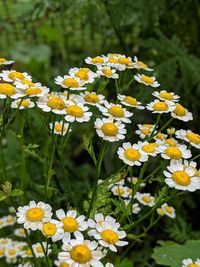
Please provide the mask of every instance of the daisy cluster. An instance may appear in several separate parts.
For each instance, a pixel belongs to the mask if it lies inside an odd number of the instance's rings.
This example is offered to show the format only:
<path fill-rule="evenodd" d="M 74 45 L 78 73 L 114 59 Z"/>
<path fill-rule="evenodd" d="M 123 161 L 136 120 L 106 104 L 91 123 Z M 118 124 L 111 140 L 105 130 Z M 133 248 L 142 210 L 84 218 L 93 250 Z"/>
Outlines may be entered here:
<path fill-rule="evenodd" d="M 32 244 L 32 248 L 24 241 L 18 241 L 7 238 L 0 238 L 0 257 L 5 257 L 7 263 L 16 263 L 20 262 L 19 259 L 23 259 L 24 265 L 15 265 L 18 266 L 32 266 L 30 259 L 34 257 L 44 257 L 51 254 L 53 250 L 50 243 L 57 243 L 59 249 L 58 258 L 54 262 L 55 266 L 87 267 L 91 266 L 96 267 L 115 267 L 110 263 L 106 263 L 104 259 L 108 252 L 108 251 L 117 252 L 117 247 L 127 246 L 128 242 L 123 240 L 126 236 L 125 231 L 122 231 L 119 223 L 111 216 L 105 216 L 101 213 L 96 213 L 94 217 L 87 220 L 84 215 L 79 215 L 76 210 L 71 210 L 65 211 L 62 209 L 57 210 L 54 216 L 51 206 L 43 202 L 30 201 L 30 203 L 26 206 L 19 206 L 17 212 L 16 211 L 17 223 L 23 226 L 14 230 L 14 235 L 19 238 L 22 239 L 26 237 L 25 232 L 26 230 L 31 235 L 35 231 L 39 231 L 41 236 L 50 241 Z M 100 261 L 104 261 L 105 265 Z"/>

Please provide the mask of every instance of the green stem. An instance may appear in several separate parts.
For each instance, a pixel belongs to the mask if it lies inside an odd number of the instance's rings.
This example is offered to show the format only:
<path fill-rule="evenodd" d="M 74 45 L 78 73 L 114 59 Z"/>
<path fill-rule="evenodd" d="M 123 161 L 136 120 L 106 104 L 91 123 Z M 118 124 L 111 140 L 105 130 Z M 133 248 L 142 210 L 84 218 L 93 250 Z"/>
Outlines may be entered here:
<path fill-rule="evenodd" d="M 191 159 L 189 160 L 192 161 L 200 157 L 200 154 L 198 154 L 198 155 L 194 157 Z"/>
<path fill-rule="evenodd" d="M 158 131 L 151 136 L 151 139 L 156 135 L 162 131 L 166 128 L 167 128 L 168 125 L 172 122 L 174 118 L 172 116 Z M 149 141 L 149 140 L 148 139 L 148 141 Z"/>
<path fill-rule="evenodd" d="M 3 175 L 3 181 L 6 181 L 7 177 L 7 173 L 5 163 L 3 149 L 2 142 L 2 138 L 0 138 L 0 160 L 1 168 Z"/>
<path fill-rule="evenodd" d="M 147 139 L 148 139 L 148 141 L 152 139 L 154 135 L 155 132 L 160 120 L 162 114 L 158 114 L 157 118 L 156 123 L 153 130 L 150 135 Z M 157 131 L 155 135 L 158 133 Z"/>
<path fill-rule="evenodd" d="M 26 187 L 26 172 L 25 159 L 24 142 L 24 126 L 25 122 L 24 118 L 24 114 L 22 111 L 20 115 L 19 113 L 20 121 L 20 135 L 19 139 L 20 145 L 20 176 L 20 184 L 23 192 Z"/>

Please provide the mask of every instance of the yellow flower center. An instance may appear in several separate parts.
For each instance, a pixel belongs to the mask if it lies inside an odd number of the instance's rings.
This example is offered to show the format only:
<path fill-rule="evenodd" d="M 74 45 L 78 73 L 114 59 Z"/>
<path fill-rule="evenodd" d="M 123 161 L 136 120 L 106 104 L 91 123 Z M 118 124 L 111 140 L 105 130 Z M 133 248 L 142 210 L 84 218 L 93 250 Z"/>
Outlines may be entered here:
<path fill-rule="evenodd" d="M 25 90 L 25 91 L 27 95 L 36 95 L 41 93 L 43 91 L 39 88 L 35 87 L 32 87 Z"/>
<path fill-rule="evenodd" d="M 42 221 L 42 220 L 44 217 L 44 212 L 41 208 L 35 207 L 37 208 L 30 208 L 26 213 L 26 218 L 30 221 L 34 222 L 38 221 Z"/>
<path fill-rule="evenodd" d="M 63 224 L 63 228 L 66 232 L 70 232 L 71 233 L 77 231 L 78 227 L 79 227 L 78 223 L 75 218 L 71 217 L 66 217 L 62 219 Z"/>
<path fill-rule="evenodd" d="M 186 267 L 199 267 L 199 265 L 194 263 L 190 264 Z"/>
<path fill-rule="evenodd" d="M 23 74 L 19 72 L 13 71 L 14 72 L 10 72 L 8 75 L 9 78 L 13 80 L 19 79 L 20 80 L 24 80 L 24 78 L 25 78 Z"/>
<path fill-rule="evenodd" d="M 116 188 L 116 191 L 115 191 L 117 195 L 121 196 L 122 195 L 124 194 L 124 189 L 122 188 L 118 188 L 120 187 Z"/>
<path fill-rule="evenodd" d="M 151 202 L 151 198 L 148 196 L 143 196 L 142 199 L 145 203 L 150 203 Z"/>
<path fill-rule="evenodd" d="M 80 118 L 84 116 L 84 112 L 82 108 L 78 106 L 74 105 L 67 107 L 66 112 L 70 115 L 75 117 Z"/>
<path fill-rule="evenodd" d="M 160 92 L 159 95 L 160 97 L 165 99 L 168 100 L 172 100 L 173 98 L 173 94 L 172 93 L 164 92 Z"/>
<path fill-rule="evenodd" d="M 61 124 L 57 124 L 56 123 L 55 128 L 56 131 L 61 133 L 61 132 L 65 130 L 65 127 Z"/>
<path fill-rule="evenodd" d="M 139 66 L 145 69 L 148 68 L 148 65 L 147 65 L 141 61 L 139 61 L 137 62 L 138 66 Z"/>
<path fill-rule="evenodd" d="M 176 159 L 177 160 L 181 158 L 182 157 L 182 153 L 180 149 L 176 147 L 170 147 L 172 146 L 168 147 L 165 151 L 165 154 L 172 159 Z"/>
<path fill-rule="evenodd" d="M 43 247 L 41 245 L 37 247 L 36 250 L 38 253 L 44 253 Z"/>
<path fill-rule="evenodd" d="M 27 249 L 25 252 L 26 255 L 28 256 L 32 256 L 32 252 L 31 249 Z"/>
<path fill-rule="evenodd" d="M 147 76 L 143 75 L 145 76 L 143 76 L 139 79 L 142 79 L 140 80 L 148 84 L 152 85 L 154 82 L 154 81 L 151 77 Z"/>
<path fill-rule="evenodd" d="M 2 243 L 3 245 L 8 243 L 9 242 L 5 239 L 1 241 L 1 245 Z"/>
<path fill-rule="evenodd" d="M 117 59 L 113 57 L 109 57 L 108 60 L 109 63 L 118 63 L 118 59 Z"/>
<path fill-rule="evenodd" d="M 81 264 L 85 263 L 91 260 L 92 258 L 92 254 L 90 249 L 85 245 L 78 245 L 74 246 L 70 252 L 70 255 L 72 259 L 76 262 L 80 263 Z"/>
<path fill-rule="evenodd" d="M 131 64 L 131 60 L 127 58 L 122 57 L 118 59 L 118 63 L 121 64 L 127 65 Z"/>
<path fill-rule="evenodd" d="M 78 81 L 77 81 L 73 78 L 66 78 L 63 80 L 63 84 L 68 87 L 75 88 L 77 88 L 79 85 Z"/>
<path fill-rule="evenodd" d="M 170 139 L 166 139 L 165 141 L 168 145 L 172 147 L 176 146 L 176 142 L 174 140 Z"/>
<path fill-rule="evenodd" d="M 96 57 L 92 58 L 92 63 L 95 64 L 99 64 L 97 63 L 101 64 L 104 63 L 104 59 L 100 57 Z"/>
<path fill-rule="evenodd" d="M 69 264 L 64 262 L 63 262 L 58 266 L 61 267 L 69 267 Z"/>
<path fill-rule="evenodd" d="M 148 129 L 142 129 L 141 132 L 146 135 L 150 134 L 151 131 Z"/>
<path fill-rule="evenodd" d="M 78 70 L 80 71 L 76 71 L 78 72 L 74 75 L 77 77 L 81 80 L 88 80 L 89 78 L 88 71 L 83 69 Z"/>
<path fill-rule="evenodd" d="M 139 160 L 141 155 L 140 154 L 137 150 L 133 148 L 131 148 L 127 149 L 124 153 L 125 157 L 129 160 L 131 161 L 135 161 Z"/>
<path fill-rule="evenodd" d="M 0 63 L 3 63 L 7 61 L 5 58 L 0 58 Z"/>
<path fill-rule="evenodd" d="M 94 93 L 90 93 L 84 96 L 84 100 L 87 102 L 94 103 L 98 103 L 99 101 L 99 97 Z"/>
<path fill-rule="evenodd" d="M 118 127 L 113 123 L 111 123 L 107 122 L 109 123 L 104 123 L 101 128 L 101 129 L 104 134 L 104 135 L 109 136 L 116 136 L 118 132 Z"/>
<path fill-rule="evenodd" d="M 29 107 L 30 106 L 30 102 L 27 100 L 19 100 L 16 102 L 19 107 L 19 105 L 25 107 Z"/>
<path fill-rule="evenodd" d="M 24 229 L 19 229 L 19 234 L 24 235 L 25 233 Z"/>
<path fill-rule="evenodd" d="M 56 97 L 52 97 L 48 100 L 47 105 L 47 106 L 51 108 L 52 109 L 54 109 L 61 110 L 65 108 L 65 103 L 63 99 Z"/>
<path fill-rule="evenodd" d="M 153 109 L 157 111 L 164 111 L 168 110 L 168 105 L 164 102 L 160 102 L 162 101 L 158 102 L 153 105 Z"/>
<path fill-rule="evenodd" d="M 11 217 L 11 216 L 7 218 L 6 221 L 7 222 L 9 223 L 14 221 L 14 217 Z"/>
<path fill-rule="evenodd" d="M 25 79 L 21 81 L 22 84 L 30 86 L 34 86 L 34 83 L 32 81 L 26 80 Z"/>
<path fill-rule="evenodd" d="M 55 224 L 49 222 L 44 224 L 43 225 L 43 233 L 47 236 L 52 236 L 56 233 L 57 229 L 57 226 L 56 228 Z"/>
<path fill-rule="evenodd" d="M 137 104 L 137 100 L 134 98 L 130 96 L 126 96 L 123 100 L 125 102 L 133 106 L 136 106 Z"/>
<path fill-rule="evenodd" d="M 155 137 L 158 139 L 164 139 L 165 137 L 163 133 L 158 133 Z"/>
<path fill-rule="evenodd" d="M 160 208 L 157 209 L 158 215 L 163 216 L 164 215 L 164 211 Z"/>
<path fill-rule="evenodd" d="M 173 110 L 173 114 L 174 113 L 178 116 L 185 116 L 186 114 L 186 110 L 183 106 L 178 103 L 175 104 L 176 108 Z"/>
<path fill-rule="evenodd" d="M 168 211 L 168 213 L 172 214 L 173 211 L 172 207 L 166 206 L 165 209 L 167 213 Z"/>
<path fill-rule="evenodd" d="M 110 76 L 108 77 L 112 76 L 113 73 L 112 72 L 109 68 L 102 68 L 101 70 L 103 73 L 104 74 L 107 76 Z"/>
<path fill-rule="evenodd" d="M 144 127 L 151 128 L 153 126 L 150 124 L 143 124 Z"/>
<path fill-rule="evenodd" d="M 8 252 L 9 256 L 10 254 L 11 256 L 16 254 L 16 250 L 12 249 L 11 248 Z"/>
<path fill-rule="evenodd" d="M 108 109 L 108 111 L 112 116 L 120 118 L 124 117 L 124 111 L 121 107 L 117 106 L 112 106 L 112 107 Z"/>
<path fill-rule="evenodd" d="M 1 219 L 0 221 L 0 225 L 2 225 L 4 223 Z"/>
<path fill-rule="evenodd" d="M 172 175 L 172 179 L 179 185 L 186 186 L 190 184 L 190 178 L 188 174 L 184 171 L 175 171 Z"/>
<path fill-rule="evenodd" d="M 1 256 L 4 255 L 5 251 L 5 249 L 0 249 L 0 254 Z"/>
<path fill-rule="evenodd" d="M 186 136 L 189 140 L 190 141 L 196 144 L 200 144 L 200 135 L 196 134 L 191 132 L 192 133 L 187 133 Z"/>
<path fill-rule="evenodd" d="M 152 153 L 155 152 L 155 144 L 146 144 L 142 146 L 142 150 L 148 153 Z"/>
<path fill-rule="evenodd" d="M 112 230 L 104 230 L 103 232 L 102 230 L 101 236 L 103 241 L 107 242 L 109 244 L 116 244 L 114 243 L 118 242 L 119 238 L 117 234 L 117 233 Z"/>
<path fill-rule="evenodd" d="M 11 85 L 6 83 L 2 83 L 1 85 L 0 83 L 0 94 L 5 94 L 3 95 L 11 96 L 15 94 L 16 93 L 16 89 Z"/>

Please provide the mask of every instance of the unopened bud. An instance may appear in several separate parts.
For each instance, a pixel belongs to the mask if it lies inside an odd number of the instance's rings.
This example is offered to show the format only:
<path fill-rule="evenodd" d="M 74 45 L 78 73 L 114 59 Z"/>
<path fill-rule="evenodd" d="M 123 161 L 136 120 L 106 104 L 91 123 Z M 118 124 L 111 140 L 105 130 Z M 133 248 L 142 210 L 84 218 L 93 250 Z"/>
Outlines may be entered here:
<path fill-rule="evenodd" d="M 8 181 L 6 181 L 6 183 L 5 181 L 3 185 L 2 183 L 2 189 L 5 194 L 7 194 L 11 193 L 12 189 L 12 184 Z"/>
<path fill-rule="evenodd" d="M 175 132 L 175 128 L 168 128 L 167 131 L 168 136 L 169 135 L 173 135 Z"/>

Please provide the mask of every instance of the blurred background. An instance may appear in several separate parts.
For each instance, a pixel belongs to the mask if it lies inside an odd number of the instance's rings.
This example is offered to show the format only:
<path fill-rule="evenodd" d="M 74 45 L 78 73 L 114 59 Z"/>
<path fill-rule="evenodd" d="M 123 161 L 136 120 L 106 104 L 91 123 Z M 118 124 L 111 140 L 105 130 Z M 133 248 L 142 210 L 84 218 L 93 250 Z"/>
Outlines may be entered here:
<path fill-rule="evenodd" d="M 198 122 L 200 89 L 200 36 L 199 32 L 200 24 L 200 0 L 194 0 L 124 0 L 24 0 L 0 0 L 0 56 L 18 61 L 14 67 L 31 73 L 35 79 L 51 87 L 55 86 L 53 82 L 56 75 L 66 73 L 69 67 L 78 66 L 83 66 L 85 57 L 99 55 L 110 52 L 124 53 L 132 57 L 136 55 L 142 60 L 155 68 L 155 74 L 160 82 L 164 85 L 163 89 L 175 91 L 183 97 L 181 101 L 194 115 L 194 121 L 190 124 L 190 128 L 197 129 Z"/>

